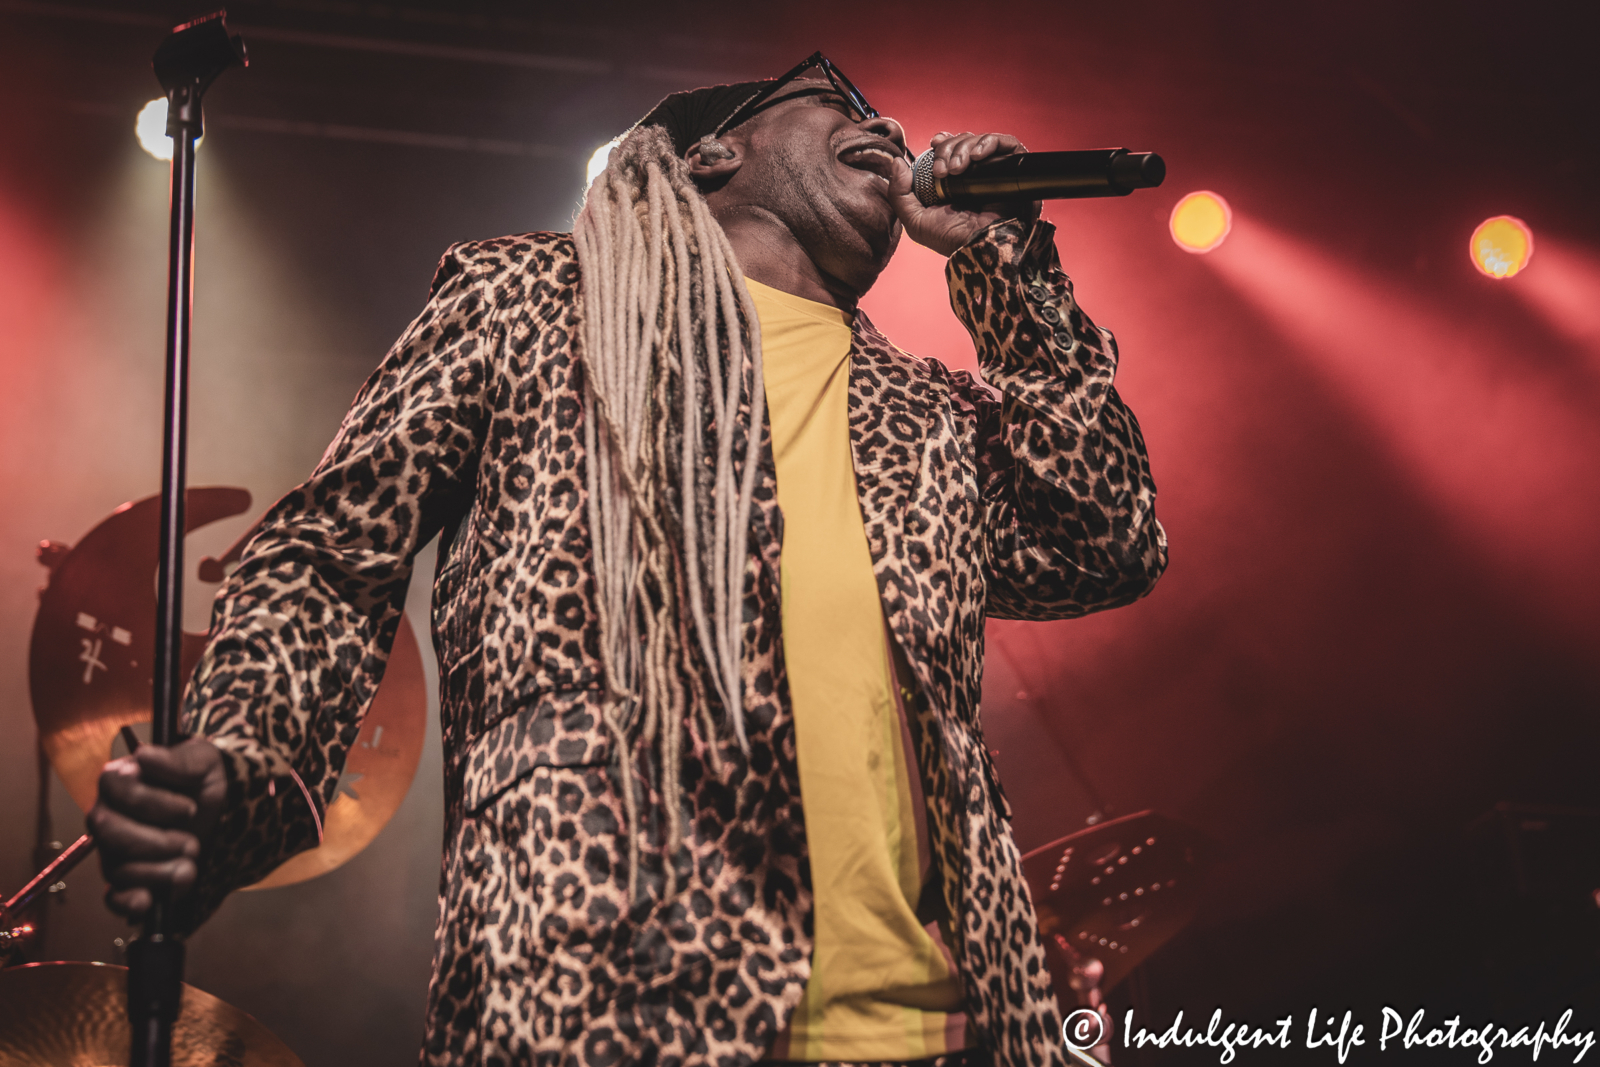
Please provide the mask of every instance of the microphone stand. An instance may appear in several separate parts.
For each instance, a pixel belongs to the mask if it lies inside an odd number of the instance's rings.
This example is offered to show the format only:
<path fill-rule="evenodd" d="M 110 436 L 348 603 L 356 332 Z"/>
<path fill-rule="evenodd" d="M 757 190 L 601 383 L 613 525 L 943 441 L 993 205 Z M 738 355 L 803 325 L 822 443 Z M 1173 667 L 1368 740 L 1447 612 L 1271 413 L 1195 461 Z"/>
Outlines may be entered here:
<path fill-rule="evenodd" d="M 203 133 L 202 94 L 229 67 L 248 63 L 242 39 L 228 34 L 223 10 L 176 27 L 158 48 L 153 58 L 154 73 L 168 96 L 167 134 L 172 138 L 168 314 L 165 405 L 155 646 L 152 743 L 165 746 L 177 741 L 177 717 L 184 681 L 181 676 L 184 509 L 186 486 L 186 431 L 192 285 L 195 143 Z M 132 1036 L 130 1060 L 132 1067 L 170 1067 L 172 1030 L 180 1009 L 185 945 L 176 935 L 168 902 L 158 897 L 146 917 L 142 935 L 128 949 L 128 1014 Z"/>

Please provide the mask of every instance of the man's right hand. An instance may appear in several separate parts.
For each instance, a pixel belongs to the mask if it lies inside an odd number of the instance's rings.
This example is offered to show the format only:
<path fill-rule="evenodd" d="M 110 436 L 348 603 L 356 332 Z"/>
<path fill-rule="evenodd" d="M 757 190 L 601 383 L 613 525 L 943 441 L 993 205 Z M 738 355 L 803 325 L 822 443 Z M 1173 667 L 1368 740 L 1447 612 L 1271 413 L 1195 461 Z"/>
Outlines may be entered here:
<path fill-rule="evenodd" d="M 170 748 L 145 743 L 132 755 L 106 763 L 99 780 L 99 798 L 85 820 L 100 853 L 102 871 L 108 883 L 105 901 L 110 910 L 134 922 L 142 920 L 156 898 L 178 900 L 191 890 L 197 878 L 200 857 L 218 820 L 228 786 L 221 754 L 210 742 L 195 737 Z"/>

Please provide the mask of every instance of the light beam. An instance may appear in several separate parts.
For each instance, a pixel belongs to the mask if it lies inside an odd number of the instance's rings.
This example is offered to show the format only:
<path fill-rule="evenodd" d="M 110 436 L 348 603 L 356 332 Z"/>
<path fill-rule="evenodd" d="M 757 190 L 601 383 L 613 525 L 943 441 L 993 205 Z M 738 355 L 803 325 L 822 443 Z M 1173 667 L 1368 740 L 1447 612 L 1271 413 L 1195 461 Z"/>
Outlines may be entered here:
<path fill-rule="evenodd" d="M 1486 337 L 1313 246 L 1251 219 L 1243 219 L 1224 253 L 1206 260 L 1292 344 L 1285 351 L 1301 355 L 1395 453 L 1423 489 L 1492 557 L 1520 579 L 1537 582 L 1541 607 L 1571 623 L 1589 619 L 1600 606 L 1592 580 L 1600 570 L 1578 548 L 1584 532 L 1600 524 L 1600 502 L 1585 488 L 1600 483 L 1600 423 L 1529 355 L 1515 351 L 1516 337 Z"/>

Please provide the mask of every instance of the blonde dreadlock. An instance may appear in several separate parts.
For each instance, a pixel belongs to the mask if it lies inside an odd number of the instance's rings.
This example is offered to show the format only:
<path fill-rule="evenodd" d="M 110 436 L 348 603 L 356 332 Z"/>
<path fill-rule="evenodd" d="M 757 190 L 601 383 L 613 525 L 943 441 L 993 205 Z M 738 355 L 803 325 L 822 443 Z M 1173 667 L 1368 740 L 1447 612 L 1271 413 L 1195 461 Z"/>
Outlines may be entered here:
<path fill-rule="evenodd" d="M 585 441 L 594 572 L 607 691 L 606 722 L 614 737 L 630 829 L 630 894 L 637 894 L 641 828 L 634 765 L 641 752 L 660 769 L 655 783 L 667 815 L 667 877 L 676 883 L 670 858 L 683 840 L 679 778 L 683 735 L 697 715 L 715 760 L 719 708 L 742 748 L 747 748 L 740 677 L 743 579 L 764 401 L 758 320 L 730 243 L 660 126 L 639 126 L 623 139 L 590 189 L 574 228 L 584 299 Z M 745 432 L 744 455 L 734 457 L 735 439 Z M 742 370 L 747 353 L 754 373 Z"/>

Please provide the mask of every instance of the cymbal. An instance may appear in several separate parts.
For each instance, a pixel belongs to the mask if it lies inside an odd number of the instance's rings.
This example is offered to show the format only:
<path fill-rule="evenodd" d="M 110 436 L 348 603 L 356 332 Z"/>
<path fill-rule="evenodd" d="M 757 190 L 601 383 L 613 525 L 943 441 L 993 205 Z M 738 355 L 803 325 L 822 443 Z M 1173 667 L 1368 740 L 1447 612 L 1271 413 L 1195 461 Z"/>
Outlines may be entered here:
<path fill-rule="evenodd" d="M 156 602 L 153 577 L 158 560 L 159 496 L 123 504 L 68 550 L 50 545 L 51 576 L 41 595 L 30 646 L 29 679 L 35 718 L 46 753 L 75 801 L 86 812 L 95 802 L 99 772 L 106 761 L 127 752 L 117 736 L 122 725 L 133 725 L 142 737 L 149 738 Z M 336 797 L 327 810 L 322 846 L 293 857 L 251 889 L 291 884 L 334 870 L 369 844 L 398 808 L 415 776 L 426 726 L 426 684 L 416 637 L 403 617 L 386 674 L 346 762 Z M 189 488 L 185 511 L 187 533 L 248 510 L 252 498 L 246 490 L 227 487 Z M 206 634 L 183 634 L 180 664 L 187 680 L 207 643 Z"/>
<path fill-rule="evenodd" d="M 32 964 L 0 970 L 0 1067 L 118 1067 L 129 1063 L 131 1035 L 126 1012 L 127 968 L 105 964 L 54 962 Z M 173 1029 L 172 1060 L 173 1067 L 214 1067 L 220 1063 L 246 1067 L 303 1067 L 302 1061 L 280 1040 L 249 1015 L 211 995 L 184 984 L 179 1017 Z"/>
<path fill-rule="evenodd" d="M 1071 967 L 1086 958 L 1098 959 L 1105 968 L 1097 986 L 1107 991 L 1187 924 L 1197 909 L 1200 877 L 1207 865 L 1204 840 L 1198 831 L 1150 810 L 1104 822 L 1027 853 L 1022 861 L 1059 995 L 1064 1005 L 1073 1003 L 1073 993 L 1065 988 Z"/>

